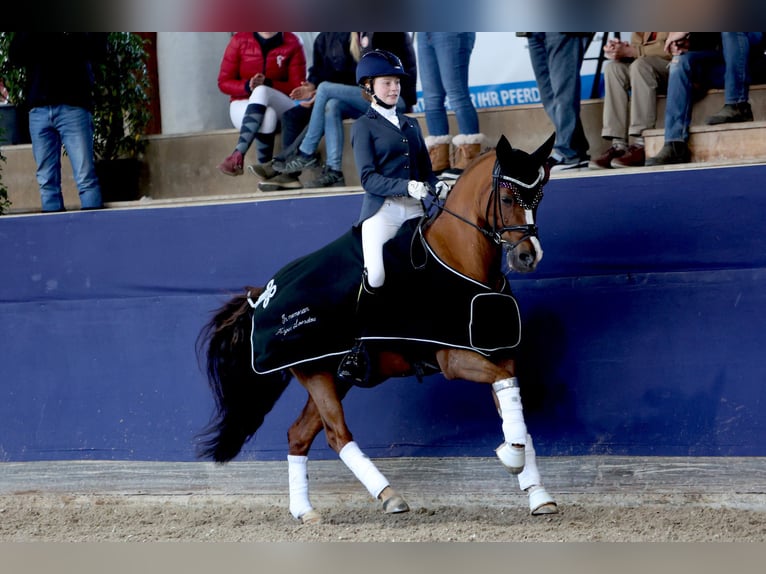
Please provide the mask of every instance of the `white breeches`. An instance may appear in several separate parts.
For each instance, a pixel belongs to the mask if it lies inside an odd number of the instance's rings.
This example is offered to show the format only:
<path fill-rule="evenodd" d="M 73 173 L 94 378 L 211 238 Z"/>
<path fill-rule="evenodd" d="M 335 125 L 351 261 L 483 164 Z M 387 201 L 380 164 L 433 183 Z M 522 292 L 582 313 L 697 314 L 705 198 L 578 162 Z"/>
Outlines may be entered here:
<path fill-rule="evenodd" d="M 263 85 L 255 88 L 251 94 L 248 100 L 235 100 L 230 103 L 230 118 L 234 128 L 240 129 L 242 124 L 246 108 L 251 104 L 260 104 L 266 106 L 263 120 L 258 131 L 261 133 L 272 133 L 276 130 L 279 118 L 288 110 L 294 106 L 295 102 L 288 96 L 276 89 Z"/>
<path fill-rule="evenodd" d="M 364 262 L 364 266 L 367 271 L 367 280 L 370 287 L 374 288 L 382 286 L 385 280 L 385 274 L 382 249 L 385 242 L 393 237 L 404 222 L 415 217 L 421 217 L 424 213 L 423 207 L 419 201 L 410 197 L 387 198 L 384 203 L 376 213 L 362 223 L 362 246 Z"/>

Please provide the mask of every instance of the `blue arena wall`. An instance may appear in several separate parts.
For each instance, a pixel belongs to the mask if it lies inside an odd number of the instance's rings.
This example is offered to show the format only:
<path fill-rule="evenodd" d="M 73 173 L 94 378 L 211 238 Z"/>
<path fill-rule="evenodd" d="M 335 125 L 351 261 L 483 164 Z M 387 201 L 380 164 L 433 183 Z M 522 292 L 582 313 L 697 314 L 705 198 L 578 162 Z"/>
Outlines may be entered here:
<path fill-rule="evenodd" d="M 524 322 L 519 368 L 528 425 L 540 455 L 765 456 L 766 448 L 764 417 L 766 302 L 766 165 L 554 179 L 548 186 L 538 216 L 545 256 L 535 274 L 511 277 Z M 131 209 L 0 218 L 0 460 L 100 459 L 194 461 L 195 435 L 206 425 L 214 405 L 194 353 L 196 336 L 213 309 L 248 284 L 263 284 L 277 268 L 341 235 L 358 215 L 360 195 L 351 195 L 184 207 Z M 356 440 L 370 456 L 490 456 L 501 441 L 500 422 L 486 386 L 460 381 L 445 381 L 439 374 L 419 383 L 414 378 L 394 379 L 374 389 L 353 389 L 345 401 L 348 421 Z M 281 460 L 286 456 L 286 430 L 305 402 L 305 391 L 294 381 L 240 459 Z M 321 434 L 311 457 L 334 458 Z"/>

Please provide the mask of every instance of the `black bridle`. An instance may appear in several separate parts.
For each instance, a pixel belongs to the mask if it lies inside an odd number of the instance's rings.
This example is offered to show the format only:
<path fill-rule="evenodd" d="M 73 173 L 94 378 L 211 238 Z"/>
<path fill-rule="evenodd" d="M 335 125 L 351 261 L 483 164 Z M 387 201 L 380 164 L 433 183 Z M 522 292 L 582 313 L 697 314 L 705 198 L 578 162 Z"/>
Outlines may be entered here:
<path fill-rule="evenodd" d="M 529 185 L 509 176 L 502 174 L 499 162 L 496 160 L 493 168 L 492 181 L 492 189 L 487 203 L 485 215 L 486 225 L 482 227 L 460 215 L 446 208 L 443 203 L 438 206 L 439 210 L 448 213 L 475 228 L 493 242 L 512 250 L 527 239 L 538 236 L 538 227 L 534 224 L 512 225 L 505 225 L 502 219 L 501 199 L 499 191 L 500 186 L 509 189 L 516 203 L 526 210 L 534 210 L 542 199 L 543 193 L 543 185 L 545 181 L 545 169 L 541 166 L 539 176 L 535 182 Z M 522 236 L 517 242 L 511 242 L 506 240 L 501 236 L 510 232 L 521 232 Z M 490 218 L 490 209 L 492 209 L 494 217 Z M 499 226 L 498 221 L 502 222 L 503 226 Z"/>

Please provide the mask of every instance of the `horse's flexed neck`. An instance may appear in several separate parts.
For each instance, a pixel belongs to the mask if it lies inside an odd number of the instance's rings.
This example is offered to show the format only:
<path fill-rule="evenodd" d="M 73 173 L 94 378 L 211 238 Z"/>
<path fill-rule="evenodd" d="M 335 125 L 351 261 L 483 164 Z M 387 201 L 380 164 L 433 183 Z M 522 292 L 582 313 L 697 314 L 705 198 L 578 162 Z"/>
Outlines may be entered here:
<path fill-rule="evenodd" d="M 519 272 L 532 272 L 542 257 L 542 248 L 537 237 L 536 212 L 547 177 L 546 161 L 554 141 L 553 136 L 533 154 L 514 149 L 503 135 L 494 151 L 488 152 L 476 159 L 459 178 L 449 195 L 442 211 L 426 232 L 426 239 L 443 261 L 468 276 L 490 285 L 503 274 L 501 262 L 504 256 L 508 268 Z"/>

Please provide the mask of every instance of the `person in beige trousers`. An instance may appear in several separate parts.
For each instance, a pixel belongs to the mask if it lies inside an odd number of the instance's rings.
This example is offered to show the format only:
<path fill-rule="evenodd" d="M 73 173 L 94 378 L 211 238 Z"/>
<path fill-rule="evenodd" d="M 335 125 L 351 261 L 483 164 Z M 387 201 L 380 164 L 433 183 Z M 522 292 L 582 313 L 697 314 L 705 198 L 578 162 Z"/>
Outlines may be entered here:
<path fill-rule="evenodd" d="M 657 95 L 666 92 L 669 72 L 670 55 L 663 49 L 668 32 L 632 32 L 630 43 L 611 38 L 604 47 L 604 54 L 610 61 L 604 69 L 605 95 L 603 106 L 602 137 L 611 141 L 610 147 L 600 156 L 590 161 L 589 169 L 602 169 L 643 166 L 645 161 L 644 141 L 642 135 L 643 130 L 655 128 L 657 115 Z"/>

